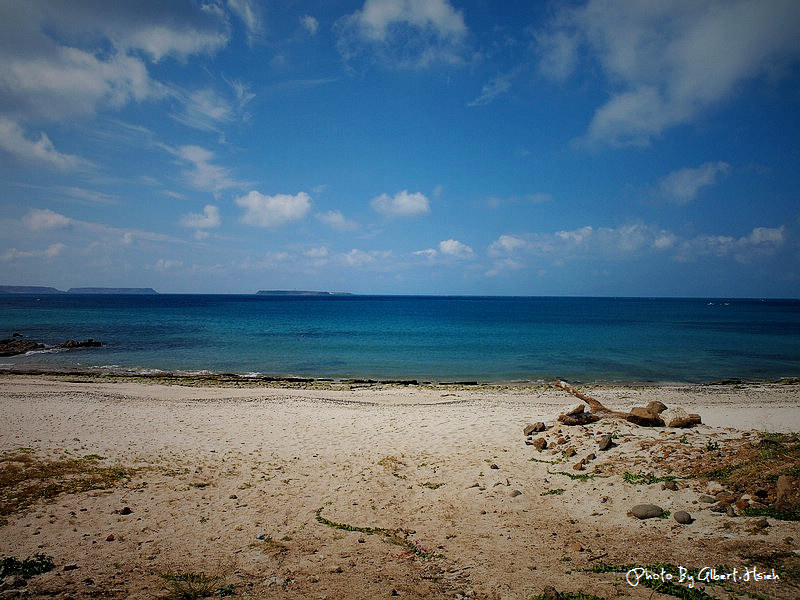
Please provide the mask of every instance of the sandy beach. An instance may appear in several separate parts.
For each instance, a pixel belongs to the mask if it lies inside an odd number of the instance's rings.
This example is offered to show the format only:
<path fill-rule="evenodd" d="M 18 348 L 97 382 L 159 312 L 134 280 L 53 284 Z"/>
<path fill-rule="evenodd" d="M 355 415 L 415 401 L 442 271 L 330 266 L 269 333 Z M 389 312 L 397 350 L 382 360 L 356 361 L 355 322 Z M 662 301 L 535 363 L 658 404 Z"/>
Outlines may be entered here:
<path fill-rule="evenodd" d="M 800 597 L 800 522 L 744 515 L 748 499 L 767 507 L 776 501 L 775 480 L 754 481 L 752 489 L 735 489 L 706 475 L 717 466 L 734 463 L 742 449 L 758 447 L 762 432 L 800 432 L 800 384 L 691 385 L 589 388 L 585 390 L 611 409 L 624 410 L 656 400 L 700 414 L 704 424 L 690 429 L 640 427 L 622 420 L 606 418 L 586 426 L 561 426 L 555 418 L 577 400 L 562 391 L 547 387 L 327 385 L 314 388 L 208 387 L 7 375 L 0 378 L 0 445 L 4 468 L 15 461 L 76 459 L 126 469 L 127 476 L 104 489 L 61 493 L 7 514 L 0 530 L 0 553 L 20 559 L 40 553 L 53 557 L 54 569 L 23 581 L 5 582 L 0 597 L 97 598 L 171 598 L 169 574 L 201 574 L 213 582 L 214 591 L 254 598 L 456 598 L 529 599 L 551 586 L 561 592 L 585 592 L 601 597 L 668 598 L 658 590 L 629 584 L 623 571 L 593 572 L 594 565 L 673 565 L 695 570 L 713 566 L 737 569 L 738 580 L 694 583 L 713 597 L 744 597 L 749 593 L 777 599 Z M 544 421 L 548 447 L 540 452 L 526 442 L 525 425 Z M 640 520 L 629 514 L 633 505 L 652 503 L 667 511 L 666 517 Z M 732 515 L 712 510 L 725 492 L 734 493 Z M 779 579 L 741 580 L 753 568 L 768 575 L 776 567 Z M 612 433 L 613 447 L 599 451 L 597 440 Z M 684 526 L 672 517 L 684 510 L 695 520 Z M 594 454 L 582 470 L 573 469 L 576 459 Z M 790 496 L 798 494 L 795 475 Z M 649 485 L 635 478 L 649 475 Z"/>

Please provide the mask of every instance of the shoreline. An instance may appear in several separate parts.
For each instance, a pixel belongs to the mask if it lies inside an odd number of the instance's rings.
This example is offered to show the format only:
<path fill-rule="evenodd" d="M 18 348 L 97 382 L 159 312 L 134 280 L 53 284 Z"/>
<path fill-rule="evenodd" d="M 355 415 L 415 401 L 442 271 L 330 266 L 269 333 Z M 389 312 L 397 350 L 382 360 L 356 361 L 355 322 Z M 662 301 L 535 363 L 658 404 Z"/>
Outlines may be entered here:
<path fill-rule="evenodd" d="M 504 389 L 513 388 L 550 389 L 553 381 L 564 379 L 559 377 L 531 380 L 435 380 L 431 378 L 382 378 L 318 377 L 202 371 L 163 371 L 156 369 L 129 370 L 80 368 L 71 369 L 61 368 L 46 369 L 40 368 L 1 368 L 0 379 L 7 377 L 42 377 L 67 380 L 71 378 L 87 381 L 161 383 L 173 385 L 259 387 L 265 386 L 286 387 L 326 387 L 346 389 L 350 386 L 448 387 L 474 389 Z M 707 387 L 734 385 L 774 385 L 779 386 L 800 384 L 800 376 L 784 376 L 776 379 L 725 378 L 717 380 L 700 381 L 650 380 L 641 381 L 633 380 L 568 380 L 574 385 L 589 389 L 630 387 L 642 388 L 692 386 Z"/>

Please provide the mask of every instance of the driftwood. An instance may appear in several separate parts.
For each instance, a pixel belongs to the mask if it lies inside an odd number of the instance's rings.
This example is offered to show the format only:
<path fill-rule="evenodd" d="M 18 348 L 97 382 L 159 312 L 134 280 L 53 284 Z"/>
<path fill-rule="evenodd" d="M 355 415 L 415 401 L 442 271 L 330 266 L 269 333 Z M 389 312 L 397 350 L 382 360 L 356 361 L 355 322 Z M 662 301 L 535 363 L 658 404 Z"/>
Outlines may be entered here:
<path fill-rule="evenodd" d="M 553 382 L 553 385 L 567 392 L 580 399 L 588 404 L 593 414 L 600 416 L 607 416 L 625 419 L 628 413 L 616 411 L 609 409 L 596 399 L 581 392 L 577 389 L 564 381 L 558 380 Z"/>

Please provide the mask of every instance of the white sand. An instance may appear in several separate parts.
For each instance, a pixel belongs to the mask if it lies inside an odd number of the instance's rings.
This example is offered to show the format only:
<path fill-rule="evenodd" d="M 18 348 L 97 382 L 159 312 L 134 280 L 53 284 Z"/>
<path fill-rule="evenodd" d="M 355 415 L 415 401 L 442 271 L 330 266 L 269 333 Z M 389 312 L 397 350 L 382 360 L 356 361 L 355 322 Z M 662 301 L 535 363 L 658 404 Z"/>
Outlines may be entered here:
<path fill-rule="evenodd" d="M 565 591 L 590 591 L 601 596 L 650 597 L 651 590 L 629 587 L 620 573 L 593 574 L 577 571 L 601 560 L 614 564 L 667 562 L 692 567 L 721 564 L 745 565 L 742 548 L 793 550 L 799 546 L 799 524 L 774 520 L 764 534 L 748 532 L 752 518 L 720 516 L 698 506 L 699 482 L 673 493 L 658 486 L 631 486 L 618 476 L 579 482 L 551 472 L 571 470 L 572 460 L 553 466 L 528 459 L 560 459 L 526 445 L 522 427 L 538 420 L 550 423 L 573 398 L 561 391 L 527 389 L 373 388 L 348 391 L 325 390 L 203 388 L 126 383 L 68 383 L 28 377 L 0 379 L 0 451 L 31 446 L 40 455 L 103 455 L 106 463 L 143 468 L 125 487 L 63 496 L 13 515 L 0 531 L 0 552 L 22 558 L 40 551 L 55 557 L 57 569 L 28 582 L 30 593 L 87 599 L 100 590 L 108 597 L 152 598 L 165 588 L 159 574 L 169 570 L 222 573 L 241 597 L 320 598 L 388 598 L 394 589 L 402 598 L 449 597 L 470 592 L 480 598 L 528 598 L 548 584 Z M 586 390 L 609 407 L 623 410 L 656 399 L 701 414 L 705 425 L 689 431 L 638 428 L 620 421 L 602 421 L 585 428 L 562 428 L 581 458 L 592 450 L 601 455 L 590 467 L 623 461 L 628 472 L 648 472 L 648 452 L 638 445 L 642 439 L 677 441 L 681 435 L 693 447 L 742 439 L 742 430 L 800 431 L 799 386 L 689 386 Z M 356 526 L 414 530 L 407 538 L 445 557 L 430 560 L 408 555 L 405 547 L 388 543 L 384 535 L 337 530 L 319 523 L 314 516 L 320 507 L 324 518 Z M 689 510 L 697 521 L 683 527 L 671 519 L 634 520 L 626 512 L 639 502 L 653 502 L 671 511 Z M 798 596 L 791 581 L 752 584 L 744 589 L 777 598 Z M 617 431 L 618 446 L 604 454 L 596 450 L 597 434 Z M 540 495 L 549 489 L 565 489 L 561 495 Z M 546 435 L 552 444 L 559 435 L 552 429 Z M 78 569 L 62 571 L 67 563 L 76 563 Z M 131 515 L 118 514 L 127 505 Z"/>

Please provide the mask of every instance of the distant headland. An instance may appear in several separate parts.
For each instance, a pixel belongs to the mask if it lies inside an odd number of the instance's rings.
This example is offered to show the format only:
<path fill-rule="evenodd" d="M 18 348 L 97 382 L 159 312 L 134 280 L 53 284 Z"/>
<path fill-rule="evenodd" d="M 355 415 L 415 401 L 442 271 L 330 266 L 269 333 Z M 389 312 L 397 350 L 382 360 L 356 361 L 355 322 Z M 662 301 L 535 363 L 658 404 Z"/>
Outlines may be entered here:
<path fill-rule="evenodd" d="M 103 287 L 91 287 L 69 288 L 66 292 L 52 287 L 40 286 L 0 286 L 0 294 L 30 294 L 45 295 L 68 294 L 126 294 L 149 295 L 156 295 L 159 293 L 151 288 Z"/>
<path fill-rule="evenodd" d="M 316 291 L 301 290 L 258 290 L 257 295 L 288 296 L 349 296 L 353 294 L 344 292 Z"/>

